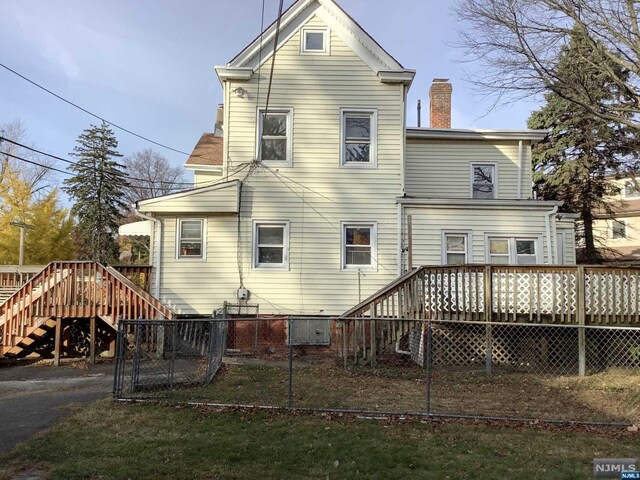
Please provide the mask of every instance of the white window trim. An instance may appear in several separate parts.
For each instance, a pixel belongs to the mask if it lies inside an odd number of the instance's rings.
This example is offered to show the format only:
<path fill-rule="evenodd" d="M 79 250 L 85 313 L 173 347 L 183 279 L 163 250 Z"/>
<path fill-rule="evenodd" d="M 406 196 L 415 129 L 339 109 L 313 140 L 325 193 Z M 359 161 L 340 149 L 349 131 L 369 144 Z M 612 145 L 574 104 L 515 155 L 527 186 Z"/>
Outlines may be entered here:
<path fill-rule="evenodd" d="M 466 236 L 465 247 L 465 264 L 473 263 L 472 251 L 471 244 L 473 240 L 473 230 L 441 230 L 441 265 L 447 265 L 447 259 L 446 238 L 448 235 L 457 236 Z"/>
<path fill-rule="evenodd" d="M 340 247 L 341 252 L 340 256 L 341 268 L 342 271 L 378 271 L 377 250 L 378 243 L 377 238 L 377 222 L 363 221 L 342 221 L 341 224 Z M 346 265 L 346 237 L 345 233 L 347 227 L 354 228 L 371 228 L 371 265 Z"/>
<path fill-rule="evenodd" d="M 493 199 L 499 199 L 499 177 L 498 162 L 471 162 L 469 171 L 470 173 L 469 180 L 469 198 L 474 199 L 473 193 L 474 175 L 474 167 L 483 166 L 492 166 L 494 169 L 494 182 Z M 479 198 L 474 200 L 480 200 Z"/>
<path fill-rule="evenodd" d="M 262 140 L 262 115 L 266 110 L 263 108 L 257 109 L 256 122 L 256 155 L 261 163 L 267 166 L 282 167 L 291 167 L 293 163 L 293 115 L 294 109 L 290 107 L 269 107 L 268 112 L 269 114 L 282 113 L 287 115 L 287 138 L 286 161 L 266 160 L 261 160 L 262 152 L 261 144 Z"/>
<path fill-rule="evenodd" d="M 330 55 L 331 34 L 329 27 L 304 27 L 301 29 L 300 46 L 300 53 L 303 55 Z M 306 50 L 306 32 L 320 32 L 324 33 L 324 46 L 323 50 Z"/>
<path fill-rule="evenodd" d="M 290 266 L 289 259 L 289 252 L 290 220 L 253 220 L 252 225 L 253 237 L 252 246 L 252 269 L 257 270 L 282 271 L 289 271 Z M 284 248 L 283 257 L 284 262 L 281 264 L 260 264 L 258 261 L 258 226 L 284 226 L 283 243 Z"/>
<path fill-rule="evenodd" d="M 374 108 L 363 108 L 359 107 L 351 108 L 344 107 L 340 109 L 340 168 L 356 168 L 373 169 L 377 168 L 377 150 L 378 110 Z M 370 162 L 355 162 L 345 163 L 346 156 L 345 151 L 346 142 L 345 115 L 350 113 L 361 114 L 371 114 L 371 120 L 370 157 Z"/>
<path fill-rule="evenodd" d="M 182 262 L 187 261 L 206 261 L 207 247 L 207 219 L 202 217 L 180 217 L 176 219 L 175 248 L 175 259 Z M 181 225 L 183 221 L 197 221 L 195 220 L 202 222 L 202 255 L 197 257 L 195 256 L 180 256 L 180 247 L 181 239 L 180 235 L 181 229 Z"/>
<path fill-rule="evenodd" d="M 489 239 L 492 238 L 507 239 L 509 242 L 509 262 L 507 265 L 517 266 L 516 240 L 531 240 L 535 241 L 536 257 L 536 265 L 542 265 L 545 263 L 543 254 L 544 246 L 543 235 L 518 234 L 508 233 L 485 233 L 485 240 L 484 244 L 485 256 L 485 263 L 491 265 L 491 258 L 489 246 Z M 526 265 L 521 265 L 519 266 L 526 267 Z"/>
<path fill-rule="evenodd" d="M 612 219 L 610 226 L 610 239 L 615 240 L 623 240 L 628 238 L 627 229 L 628 231 L 628 225 L 626 219 L 622 218 L 624 219 Z M 615 222 L 623 223 L 624 227 L 624 235 L 620 237 L 615 237 L 614 234 L 614 226 Z"/>

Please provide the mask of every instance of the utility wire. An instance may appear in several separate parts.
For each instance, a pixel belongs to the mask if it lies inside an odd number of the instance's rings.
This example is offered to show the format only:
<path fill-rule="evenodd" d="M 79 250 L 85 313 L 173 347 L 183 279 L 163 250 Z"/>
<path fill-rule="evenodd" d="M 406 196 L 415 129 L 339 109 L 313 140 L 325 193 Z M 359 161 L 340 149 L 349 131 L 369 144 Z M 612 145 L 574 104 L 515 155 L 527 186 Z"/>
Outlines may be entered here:
<path fill-rule="evenodd" d="M 22 144 L 6 138 L 0 136 L 0 141 L 5 141 L 13 144 L 20 147 L 34 152 L 60 161 L 64 162 L 73 166 L 78 166 L 78 162 L 74 162 L 70 160 L 51 154 L 45 152 Z M 195 185 L 191 182 L 175 182 L 159 180 L 154 180 L 132 177 L 126 174 L 123 174 L 130 180 L 144 182 L 157 183 L 176 186 L 181 185 L 187 185 L 192 186 Z"/>
<path fill-rule="evenodd" d="M 265 117 L 266 117 L 268 110 L 270 100 L 275 64 L 276 55 L 278 44 L 280 31 L 281 21 L 283 9 L 284 0 L 280 0 L 278 16 L 276 26 L 276 30 L 274 38 L 274 49 L 272 58 L 270 75 L 265 108 Z"/>
<path fill-rule="evenodd" d="M 188 156 L 191 156 L 192 154 L 169 146 L 149 138 L 108 120 L 103 117 L 92 112 L 52 91 L 40 84 L 2 63 L 0 63 L 0 66 L 10 72 L 22 79 L 62 101 L 76 108 L 89 115 L 131 135 L 168 150 Z M 208 158 L 200 155 L 193 155 L 194 157 L 201 158 Z"/>

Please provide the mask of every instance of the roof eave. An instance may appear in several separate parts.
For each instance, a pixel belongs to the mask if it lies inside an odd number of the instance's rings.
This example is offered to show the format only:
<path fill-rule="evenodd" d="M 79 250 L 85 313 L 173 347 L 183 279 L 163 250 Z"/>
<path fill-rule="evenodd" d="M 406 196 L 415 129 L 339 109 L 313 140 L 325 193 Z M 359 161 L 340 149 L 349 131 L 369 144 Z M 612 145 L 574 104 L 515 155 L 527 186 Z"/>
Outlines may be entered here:
<path fill-rule="evenodd" d="M 472 140 L 527 140 L 536 143 L 544 139 L 548 133 L 546 130 L 480 130 L 444 129 L 422 128 L 407 128 L 406 133 L 407 139 L 427 139 Z"/>
<path fill-rule="evenodd" d="M 381 82 L 387 84 L 402 84 L 410 88 L 416 75 L 416 71 L 411 69 L 405 69 L 403 70 L 394 70 L 382 71 L 378 72 L 378 76 Z"/>

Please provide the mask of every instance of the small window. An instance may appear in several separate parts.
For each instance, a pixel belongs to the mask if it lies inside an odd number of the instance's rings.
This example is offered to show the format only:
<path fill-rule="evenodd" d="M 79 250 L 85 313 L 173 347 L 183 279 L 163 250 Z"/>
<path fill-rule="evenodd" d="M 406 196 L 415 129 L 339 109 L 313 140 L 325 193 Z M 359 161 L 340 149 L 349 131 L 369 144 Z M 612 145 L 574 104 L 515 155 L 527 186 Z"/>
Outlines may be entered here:
<path fill-rule="evenodd" d="M 492 199 L 496 198 L 496 166 L 491 164 L 472 164 L 472 198 L 477 199 Z"/>
<path fill-rule="evenodd" d="M 534 238 L 498 237 L 488 237 L 488 262 L 492 264 L 533 265 L 538 264 L 538 240 Z"/>
<path fill-rule="evenodd" d="M 510 264 L 509 240 L 500 238 L 489 238 L 489 257 L 490 255 L 489 263 L 494 264 Z"/>
<path fill-rule="evenodd" d="M 376 232 L 375 225 L 371 224 L 357 224 L 359 225 L 343 224 L 343 232 L 342 267 L 346 269 L 374 268 Z"/>
<path fill-rule="evenodd" d="M 301 32 L 301 53 L 324 54 L 329 53 L 329 30 L 325 28 L 303 28 Z"/>
<path fill-rule="evenodd" d="M 341 153 L 343 166 L 375 166 L 376 152 L 376 146 L 375 142 L 376 134 L 376 119 L 375 112 L 371 111 L 342 111 L 342 151 Z"/>
<path fill-rule="evenodd" d="M 203 230 L 204 221 L 201 219 L 180 219 L 178 222 L 178 258 L 203 258 Z"/>
<path fill-rule="evenodd" d="M 640 183 L 636 180 L 629 180 L 625 182 L 624 191 L 625 197 L 630 198 L 640 197 Z"/>
<path fill-rule="evenodd" d="M 443 232 L 443 256 L 442 260 L 445 265 L 461 265 L 469 263 L 468 256 L 468 250 L 469 234 L 467 233 L 453 232 Z"/>
<path fill-rule="evenodd" d="M 535 240 L 523 240 L 515 239 L 516 249 L 516 265 L 534 265 L 537 263 L 536 248 L 536 244 Z"/>
<path fill-rule="evenodd" d="M 612 225 L 612 238 L 615 239 L 621 239 L 626 238 L 626 223 L 625 221 L 613 220 Z"/>
<path fill-rule="evenodd" d="M 283 165 L 291 165 L 291 132 L 290 123 L 291 112 L 288 110 L 270 110 L 266 113 L 261 110 L 259 115 L 260 121 L 259 130 L 260 134 L 259 139 L 259 157 L 261 161 L 274 164 Z"/>
<path fill-rule="evenodd" d="M 253 255 L 255 268 L 269 268 L 284 269 L 288 268 L 288 248 L 289 226 L 288 222 L 260 222 L 254 224 L 254 251 Z"/>

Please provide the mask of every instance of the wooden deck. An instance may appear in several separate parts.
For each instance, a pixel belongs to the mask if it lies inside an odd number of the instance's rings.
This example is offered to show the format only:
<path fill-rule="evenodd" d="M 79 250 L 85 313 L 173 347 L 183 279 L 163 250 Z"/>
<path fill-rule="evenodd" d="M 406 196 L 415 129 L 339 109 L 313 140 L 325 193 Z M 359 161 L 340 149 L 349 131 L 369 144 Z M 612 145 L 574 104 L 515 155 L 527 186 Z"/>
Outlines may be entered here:
<path fill-rule="evenodd" d="M 358 317 L 414 319 L 435 319 L 588 325 L 629 326 L 640 326 L 640 268 L 617 268 L 593 266 L 529 266 L 468 265 L 459 267 L 437 266 L 423 266 L 409 272 L 345 313 L 342 317 Z"/>
<path fill-rule="evenodd" d="M 84 321 L 90 324 L 91 358 L 95 356 L 95 342 L 97 333 L 96 320 L 115 331 L 120 318 L 134 319 L 138 318 L 159 319 L 172 318 L 173 313 L 139 286 L 117 270 L 94 262 L 51 262 L 11 295 L 0 307 L 0 355 L 13 356 L 24 354 L 36 343 L 54 329 L 55 357 L 59 360 L 61 337 L 65 320 Z M 123 273 L 131 275 L 141 275 L 145 273 L 133 268 Z"/>

